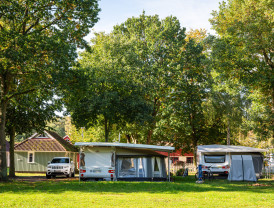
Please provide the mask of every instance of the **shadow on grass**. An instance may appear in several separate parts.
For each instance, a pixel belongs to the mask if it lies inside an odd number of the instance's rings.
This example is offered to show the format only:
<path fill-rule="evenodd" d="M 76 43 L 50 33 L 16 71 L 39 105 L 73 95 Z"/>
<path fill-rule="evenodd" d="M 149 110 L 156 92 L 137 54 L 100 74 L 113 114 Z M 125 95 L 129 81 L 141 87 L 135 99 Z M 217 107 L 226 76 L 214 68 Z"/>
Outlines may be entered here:
<path fill-rule="evenodd" d="M 102 193 L 112 192 L 117 193 L 137 193 L 141 192 L 148 193 L 158 193 L 177 194 L 183 192 L 207 192 L 211 191 L 216 192 L 244 192 L 267 193 L 274 193 L 273 184 L 273 180 L 262 180 L 257 183 L 247 182 L 230 182 L 226 180 L 220 180 L 206 181 L 202 184 L 196 184 L 196 179 L 192 176 L 184 178 L 176 177 L 174 182 L 121 182 L 123 181 L 115 182 L 80 182 L 74 179 L 74 180 L 59 179 L 55 180 L 48 180 L 35 182 L 23 181 L 17 181 L 2 183 L 0 183 L 0 193 L 10 192 L 15 193 L 28 194 L 33 192 L 38 193 L 50 193 L 56 194 L 69 191 L 77 192 Z"/>

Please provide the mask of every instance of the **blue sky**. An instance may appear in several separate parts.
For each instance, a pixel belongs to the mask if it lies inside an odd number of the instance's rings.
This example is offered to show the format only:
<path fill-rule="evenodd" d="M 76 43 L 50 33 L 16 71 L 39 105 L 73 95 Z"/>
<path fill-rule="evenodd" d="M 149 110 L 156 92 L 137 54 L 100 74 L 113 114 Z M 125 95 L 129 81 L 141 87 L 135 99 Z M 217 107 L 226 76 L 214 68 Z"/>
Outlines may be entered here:
<path fill-rule="evenodd" d="M 112 30 L 113 26 L 121 23 L 125 21 L 129 18 L 133 16 L 137 17 L 141 14 L 143 9 L 147 15 L 151 15 L 158 14 L 161 19 L 171 15 L 177 17 L 180 21 L 182 27 L 186 27 L 187 31 L 191 28 L 194 29 L 205 28 L 210 34 L 214 33 L 211 29 L 210 31 L 211 26 L 208 20 L 211 16 L 211 12 L 218 9 L 220 0 L 102 0 L 98 2 L 101 9 L 99 16 L 100 20 L 94 27 L 91 32 L 85 39 L 89 41 L 92 36 L 93 31 L 100 32 L 104 31 L 108 33 Z"/>

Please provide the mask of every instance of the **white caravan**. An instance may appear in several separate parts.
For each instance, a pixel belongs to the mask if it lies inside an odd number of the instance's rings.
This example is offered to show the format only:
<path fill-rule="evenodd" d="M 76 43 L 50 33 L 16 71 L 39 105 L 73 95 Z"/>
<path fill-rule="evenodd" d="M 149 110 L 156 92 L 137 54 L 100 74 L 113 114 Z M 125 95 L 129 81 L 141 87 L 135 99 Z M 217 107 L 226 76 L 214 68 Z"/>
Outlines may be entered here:
<path fill-rule="evenodd" d="M 174 147 L 165 146 L 147 145 L 139 144 L 117 143 L 91 142 L 78 142 L 74 145 L 80 147 L 80 173 L 79 175 L 81 180 L 115 180 L 138 181 L 161 181 L 170 180 L 170 176 L 168 174 L 170 167 L 165 162 L 165 157 L 156 151 L 165 152 L 173 152 Z"/>
<path fill-rule="evenodd" d="M 263 161 L 263 157 L 262 152 L 266 152 L 266 150 L 257 148 L 246 147 L 244 146 L 222 145 L 201 145 L 197 147 L 197 155 L 198 163 L 196 164 L 201 164 L 203 173 L 205 174 L 209 171 L 209 167 L 213 174 L 228 175 L 230 170 L 232 159 L 231 161 L 231 156 L 234 155 L 251 155 L 252 157 L 256 175 L 258 177 L 260 177 L 262 173 Z"/>

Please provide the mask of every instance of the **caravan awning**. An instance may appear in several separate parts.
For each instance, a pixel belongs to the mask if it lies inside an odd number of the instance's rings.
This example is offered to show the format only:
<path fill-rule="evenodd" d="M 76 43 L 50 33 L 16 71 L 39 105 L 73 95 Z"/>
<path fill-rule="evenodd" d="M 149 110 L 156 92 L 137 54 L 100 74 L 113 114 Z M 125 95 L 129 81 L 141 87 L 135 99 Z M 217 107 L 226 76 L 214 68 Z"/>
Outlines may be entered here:
<path fill-rule="evenodd" d="M 97 142 L 76 142 L 75 145 L 76 146 L 84 147 L 83 146 L 89 147 L 87 146 L 96 147 L 118 147 L 123 148 L 138 149 L 149 150 L 167 152 L 171 152 L 175 150 L 175 148 L 174 147 L 166 146 L 149 145 L 143 144 L 139 144 L 121 143 L 115 143 Z"/>
<path fill-rule="evenodd" d="M 243 146 L 224 145 L 201 145 L 197 147 L 197 152 L 233 152 L 237 153 L 237 152 L 241 153 L 246 152 L 244 153 L 251 152 L 265 152 L 268 150 L 262 149 L 249 147 Z"/>

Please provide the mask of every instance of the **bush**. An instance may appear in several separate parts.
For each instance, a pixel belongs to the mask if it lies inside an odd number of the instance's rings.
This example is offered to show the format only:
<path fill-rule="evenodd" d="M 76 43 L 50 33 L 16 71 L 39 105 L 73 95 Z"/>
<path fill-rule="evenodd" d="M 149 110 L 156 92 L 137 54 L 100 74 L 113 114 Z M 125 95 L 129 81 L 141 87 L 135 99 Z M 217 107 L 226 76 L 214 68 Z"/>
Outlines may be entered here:
<path fill-rule="evenodd" d="M 184 172 L 184 169 L 183 168 L 179 169 L 176 173 L 176 176 L 183 176 Z"/>

